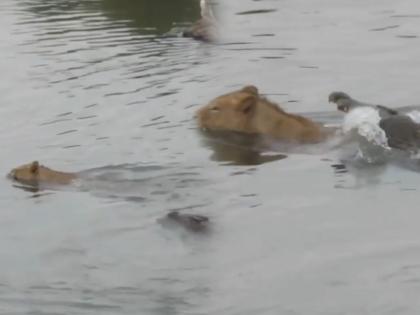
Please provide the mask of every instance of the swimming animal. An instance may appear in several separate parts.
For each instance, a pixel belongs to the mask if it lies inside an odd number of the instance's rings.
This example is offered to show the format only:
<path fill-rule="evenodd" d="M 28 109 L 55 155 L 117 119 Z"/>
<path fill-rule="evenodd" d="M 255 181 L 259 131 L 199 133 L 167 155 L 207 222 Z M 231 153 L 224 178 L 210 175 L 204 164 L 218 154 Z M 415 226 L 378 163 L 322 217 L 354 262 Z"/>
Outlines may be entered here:
<path fill-rule="evenodd" d="M 281 140 L 302 143 L 317 143 L 326 139 L 333 131 L 318 123 L 300 115 L 288 113 L 276 104 L 259 94 L 257 87 L 250 85 L 237 90 L 217 97 L 197 111 L 197 118 L 199 127 L 203 129 L 233 131 L 257 135 L 266 135 Z"/>
<path fill-rule="evenodd" d="M 34 161 L 31 163 L 22 165 L 12 169 L 8 175 L 9 178 L 18 182 L 29 185 L 33 186 L 37 186 L 41 184 L 55 184 L 62 185 L 69 184 L 78 177 L 76 173 L 63 172 L 54 170 L 42 165 L 38 161 Z"/>

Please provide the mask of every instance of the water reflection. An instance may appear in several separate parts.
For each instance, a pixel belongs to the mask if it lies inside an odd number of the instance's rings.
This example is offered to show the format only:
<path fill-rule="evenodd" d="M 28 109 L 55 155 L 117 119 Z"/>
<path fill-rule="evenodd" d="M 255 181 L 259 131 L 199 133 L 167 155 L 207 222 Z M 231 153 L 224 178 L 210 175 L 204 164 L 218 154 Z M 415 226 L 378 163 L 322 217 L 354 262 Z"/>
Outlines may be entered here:
<path fill-rule="evenodd" d="M 227 165 L 258 165 L 287 158 L 287 155 L 281 154 L 270 154 L 264 153 L 264 140 L 262 137 L 253 135 L 245 135 L 240 133 L 228 131 L 200 131 L 203 145 L 209 148 L 213 151 L 211 158 L 214 161 L 223 162 Z"/>
<path fill-rule="evenodd" d="M 332 169 L 333 167 L 334 173 L 338 176 L 348 173 L 348 169 L 346 168 L 345 164 L 339 163 L 335 164 L 331 164 Z"/>
<path fill-rule="evenodd" d="M 341 161 L 330 164 L 334 172 L 336 179 L 335 188 L 344 189 L 361 189 L 373 186 L 383 185 L 387 183 L 387 180 L 385 174 L 393 166 L 398 165 L 398 160 L 392 159 L 386 163 L 372 164 L 360 159 L 355 158 L 353 159 L 342 159 Z"/>
<path fill-rule="evenodd" d="M 192 22 L 196 20 L 200 17 L 200 12 L 199 1 L 193 0 L 177 0 L 173 1 L 161 0 L 139 0 L 135 1 L 129 0 L 101 0 L 101 8 L 107 17 L 120 20 L 130 20 L 137 29 L 142 30 L 151 30 L 158 34 L 162 34 L 167 32 L 176 24 Z"/>
<path fill-rule="evenodd" d="M 20 4 L 27 10 L 41 17 L 51 17 L 65 14 L 69 14 L 69 20 L 77 20 L 80 16 L 70 14 L 75 14 L 83 12 L 100 12 L 109 19 L 116 20 L 121 22 L 143 34 L 162 34 L 168 32 L 175 24 L 190 23 L 198 19 L 200 15 L 199 1 L 193 0 L 175 0 L 171 1 L 161 0 L 138 0 L 134 1 L 130 0 L 64 0 L 55 0 L 39 1 L 34 0 L 30 1 L 25 1 Z M 50 23 L 55 21 L 50 19 Z"/>

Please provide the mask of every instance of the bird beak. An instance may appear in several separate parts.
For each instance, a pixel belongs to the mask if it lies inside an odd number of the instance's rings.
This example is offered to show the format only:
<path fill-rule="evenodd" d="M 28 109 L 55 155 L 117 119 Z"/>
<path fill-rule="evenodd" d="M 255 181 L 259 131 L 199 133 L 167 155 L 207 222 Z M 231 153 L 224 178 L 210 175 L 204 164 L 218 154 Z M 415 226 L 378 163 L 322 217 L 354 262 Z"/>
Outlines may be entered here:
<path fill-rule="evenodd" d="M 349 106 L 345 105 L 341 105 L 337 106 L 337 109 L 346 113 L 348 113 L 349 109 Z"/>

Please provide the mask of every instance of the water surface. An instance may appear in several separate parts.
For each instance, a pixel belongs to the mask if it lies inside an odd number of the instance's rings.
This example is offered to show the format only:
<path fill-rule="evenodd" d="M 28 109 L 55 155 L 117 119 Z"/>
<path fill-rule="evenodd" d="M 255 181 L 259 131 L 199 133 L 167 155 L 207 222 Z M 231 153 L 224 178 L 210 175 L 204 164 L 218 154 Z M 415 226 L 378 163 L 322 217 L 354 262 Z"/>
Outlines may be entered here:
<path fill-rule="evenodd" d="M 231 144 L 207 138 L 198 131 L 193 116 L 197 108 L 216 96 L 249 83 L 257 85 L 262 93 L 288 110 L 303 113 L 326 123 L 339 125 L 342 118 L 326 100 L 330 91 L 342 90 L 361 100 L 398 107 L 418 104 L 420 5 L 415 1 L 295 1 L 226 1 L 217 5 L 223 29 L 221 42 L 212 46 L 181 37 L 164 35 L 173 28 L 190 24 L 199 17 L 198 0 L 157 1 L 77 0 L 68 1 L 4 0 L 0 3 L 0 69 L 1 73 L 0 142 L 3 149 L 0 173 L 5 174 L 14 166 L 37 159 L 48 166 L 65 171 L 85 171 L 87 179 L 78 186 L 29 192 L 15 187 L 5 177 L 0 182 L 0 313 L 5 314 L 202 314 L 417 314 L 420 310 L 420 248 L 418 199 L 419 173 L 394 165 L 343 165 L 339 151 L 314 149 L 288 152 L 284 147 L 261 153 L 248 143 Z M 161 226 L 156 220 L 172 210 L 208 215 L 212 223 L 211 233 L 203 235 Z"/>

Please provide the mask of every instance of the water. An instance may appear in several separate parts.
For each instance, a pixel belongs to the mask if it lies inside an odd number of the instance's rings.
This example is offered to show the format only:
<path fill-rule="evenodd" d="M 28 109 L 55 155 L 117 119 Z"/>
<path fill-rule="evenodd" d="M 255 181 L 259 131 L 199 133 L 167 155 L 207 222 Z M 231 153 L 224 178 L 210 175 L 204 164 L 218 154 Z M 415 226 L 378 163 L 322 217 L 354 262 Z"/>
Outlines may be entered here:
<path fill-rule="evenodd" d="M 343 118 L 326 99 L 331 91 L 342 90 L 360 100 L 398 107 L 418 104 L 420 5 L 415 1 L 354 1 L 342 0 L 226 1 L 218 5 L 224 35 L 219 45 L 204 44 L 179 37 L 163 36 L 173 28 L 191 23 L 199 17 L 198 0 L 154 1 L 87 0 L 21 1 L 3 0 L 0 4 L 0 67 L 1 73 L 0 142 L 3 148 L 0 174 L 5 174 L 14 166 L 37 159 L 50 167 L 65 171 L 83 171 L 87 179 L 71 187 L 33 191 L 18 189 L 7 178 L 0 179 L 0 314 L 419 314 L 420 248 L 418 199 L 419 173 L 393 164 L 367 165 L 342 165 L 339 150 L 304 149 L 291 152 L 282 147 L 261 154 L 249 149 L 249 143 L 234 146 L 206 138 L 195 127 L 194 112 L 213 97 L 246 84 L 254 84 L 266 95 L 290 111 L 304 113 L 327 124 L 339 125 Z M 156 220 L 172 209 L 210 216 L 211 232 L 204 235 L 163 227 Z"/>

